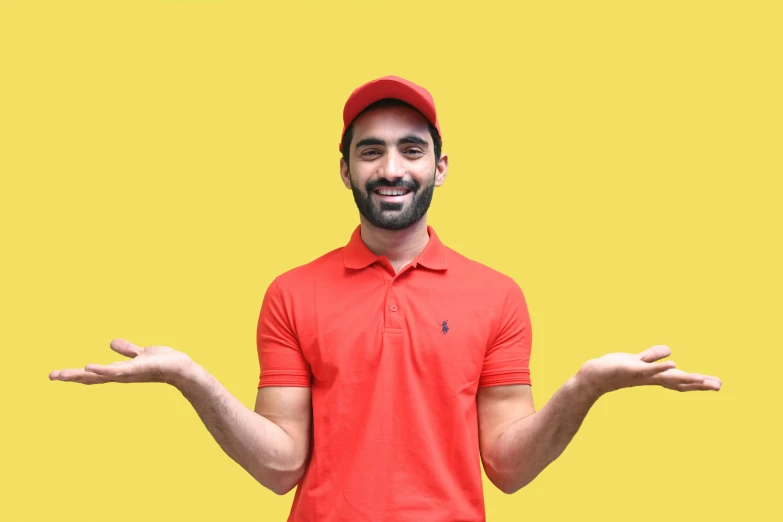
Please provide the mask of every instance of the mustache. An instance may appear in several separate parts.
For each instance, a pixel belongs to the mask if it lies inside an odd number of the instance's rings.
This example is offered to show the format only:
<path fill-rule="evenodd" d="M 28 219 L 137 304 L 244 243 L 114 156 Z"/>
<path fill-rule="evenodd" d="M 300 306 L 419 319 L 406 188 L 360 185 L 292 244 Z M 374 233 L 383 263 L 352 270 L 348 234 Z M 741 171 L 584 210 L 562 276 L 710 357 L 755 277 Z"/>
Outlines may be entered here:
<path fill-rule="evenodd" d="M 382 187 L 385 188 L 404 188 L 414 192 L 420 188 L 420 184 L 413 180 L 396 179 L 393 181 L 383 178 L 379 178 L 379 179 L 368 181 L 365 186 L 367 192 L 370 193 Z"/>

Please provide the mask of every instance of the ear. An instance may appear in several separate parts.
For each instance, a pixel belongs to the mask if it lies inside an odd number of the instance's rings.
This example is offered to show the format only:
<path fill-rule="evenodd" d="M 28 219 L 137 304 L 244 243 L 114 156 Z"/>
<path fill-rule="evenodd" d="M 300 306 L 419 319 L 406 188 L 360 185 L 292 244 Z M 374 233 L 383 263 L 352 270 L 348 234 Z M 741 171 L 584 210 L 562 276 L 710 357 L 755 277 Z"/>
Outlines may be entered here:
<path fill-rule="evenodd" d="M 438 187 L 442 185 L 445 181 L 448 169 L 448 155 L 443 154 L 437 164 L 436 167 L 435 186 Z"/>
<path fill-rule="evenodd" d="M 344 185 L 346 188 L 351 189 L 350 173 L 349 170 L 348 165 L 344 159 L 345 158 L 340 158 L 340 175 Z"/>

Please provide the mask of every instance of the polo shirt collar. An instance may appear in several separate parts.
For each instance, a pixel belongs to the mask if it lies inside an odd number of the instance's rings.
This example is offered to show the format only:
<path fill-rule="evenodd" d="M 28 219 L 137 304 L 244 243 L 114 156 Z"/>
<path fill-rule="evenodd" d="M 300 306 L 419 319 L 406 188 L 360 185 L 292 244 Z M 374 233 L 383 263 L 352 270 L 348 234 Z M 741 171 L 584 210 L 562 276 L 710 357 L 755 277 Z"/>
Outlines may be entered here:
<path fill-rule="evenodd" d="M 367 267 L 382 258 L 375 254 L 366 246 L 361 237 L 361 226 L 359 225 L 353 232 L 348 244 L 344 247 L 343 251 L 344 263 L 346 268 L 355 269 L 362 269 Z M 439 239 L 433 228 L 428 225 L 427 228 L 429 240 L 423 251 L 419 255 L 411 264 L 414 268 L 419 264 L 427 268 L 435 270 L 447 270 L 446 247 Z"/>

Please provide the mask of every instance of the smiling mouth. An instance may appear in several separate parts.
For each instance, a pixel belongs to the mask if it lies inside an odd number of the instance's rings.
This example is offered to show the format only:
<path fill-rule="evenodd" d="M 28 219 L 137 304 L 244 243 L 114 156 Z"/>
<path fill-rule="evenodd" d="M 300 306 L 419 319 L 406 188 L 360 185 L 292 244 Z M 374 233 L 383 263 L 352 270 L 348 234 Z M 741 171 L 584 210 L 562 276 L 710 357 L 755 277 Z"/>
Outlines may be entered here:
<path fill-rule="evenodd" d="M 406 195 L 411 192 L 409 189 L 402 188 L 396 189 L 386 188 L 382 188 L 374 191 L 376 195 L 387 197 L 393 197 L 402 196 Z"/>

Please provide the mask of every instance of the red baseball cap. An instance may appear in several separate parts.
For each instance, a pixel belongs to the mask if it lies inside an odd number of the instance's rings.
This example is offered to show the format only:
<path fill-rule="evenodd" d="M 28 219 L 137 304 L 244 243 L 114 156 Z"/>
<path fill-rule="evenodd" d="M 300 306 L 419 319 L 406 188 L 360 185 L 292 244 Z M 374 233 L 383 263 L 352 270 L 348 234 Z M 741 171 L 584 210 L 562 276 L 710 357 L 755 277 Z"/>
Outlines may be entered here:
<path fill-rule="evenodd" d="M 382 99 L 391 98 L 400 100 L 410 105 L 419 111 L 437 129 L 439 136 L 441 134 L 433 98 L 427 90 L 405 79 L 395 76 L 387 76 L 369 82 L 355 89 L 346 102 L 343 112 L 344 125 L 338 150 L 342 150 L 342 140 L 346 131 L 355 118 L 368 106 Z"/>

